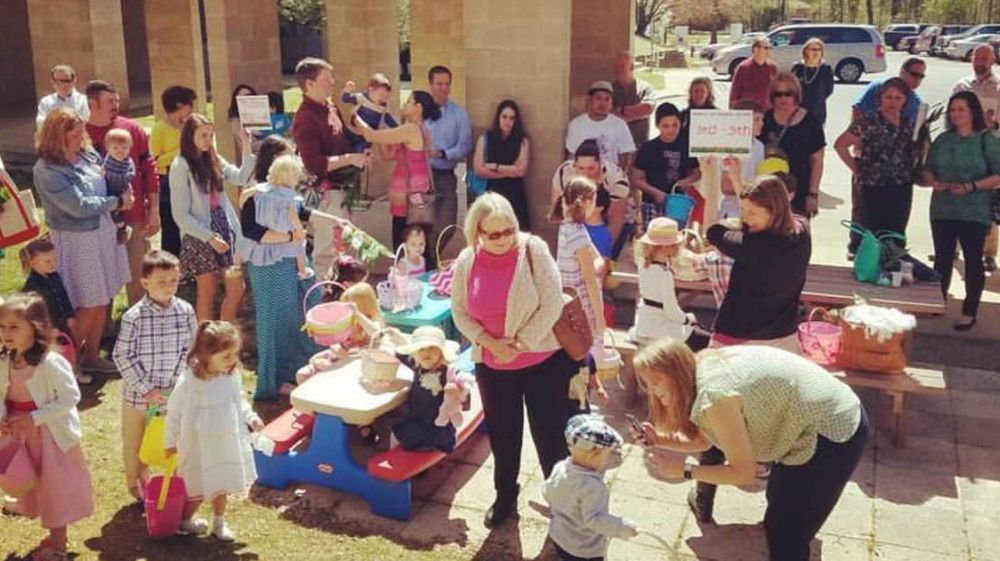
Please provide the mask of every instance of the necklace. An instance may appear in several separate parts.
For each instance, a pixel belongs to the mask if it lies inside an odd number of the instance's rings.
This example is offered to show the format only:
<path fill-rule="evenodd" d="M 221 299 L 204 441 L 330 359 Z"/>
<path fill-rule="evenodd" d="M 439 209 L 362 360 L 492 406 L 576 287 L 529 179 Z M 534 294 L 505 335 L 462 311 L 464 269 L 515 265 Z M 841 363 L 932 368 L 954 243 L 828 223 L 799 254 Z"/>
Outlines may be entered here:
<path fill-rule="evenodd" d="M 820 72 L 821 67 L 817 66 L 814 70 L 812 75 L 810 78 L 809 73 L 810 67 L 803 64 L 803 76 L 802 78 L 806 86 L 809 86 L 818 76 Z"/>

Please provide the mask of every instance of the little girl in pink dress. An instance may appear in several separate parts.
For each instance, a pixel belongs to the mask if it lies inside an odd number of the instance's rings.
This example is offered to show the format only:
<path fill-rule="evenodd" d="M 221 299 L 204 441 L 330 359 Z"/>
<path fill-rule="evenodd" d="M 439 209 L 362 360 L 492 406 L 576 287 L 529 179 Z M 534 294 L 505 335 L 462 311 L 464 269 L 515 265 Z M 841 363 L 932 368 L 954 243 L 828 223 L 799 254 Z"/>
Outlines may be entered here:
<path fill-rule="evenodd" d="M 67 526 L 93 514 L 94 494 L 87 463 L 80 445 L 82 433 L 80 419 L 76 406 L 81 396 L 72 367 L 62 356 L 49 350 L 51 327 L 45 302 L 39 295 L 31 294 L 14 294 L 0 305 L 0 340 L 3 346 L 0 356 L 0 448 L 24 444 L 37 476 L 35 485 L 19 497 L 13 509 L 27 517 L 40 519 L 41 526 L 50 532 L 31 558 L 37 561 L 59 561 L 67 559 Z"/>

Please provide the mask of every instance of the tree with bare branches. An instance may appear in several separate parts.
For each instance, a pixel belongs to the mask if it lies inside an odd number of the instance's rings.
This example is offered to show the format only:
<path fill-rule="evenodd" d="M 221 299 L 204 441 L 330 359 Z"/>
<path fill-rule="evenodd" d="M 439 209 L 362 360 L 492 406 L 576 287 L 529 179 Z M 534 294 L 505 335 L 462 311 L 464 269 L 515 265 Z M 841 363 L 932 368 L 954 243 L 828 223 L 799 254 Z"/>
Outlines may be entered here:
<path fill-rule="evenodd" d="M 648 38 L 649 28 L 653 23 L 666 15 L 670 6 L 669 0 L 636 0 L 636 10 L 635 33 Z"/>

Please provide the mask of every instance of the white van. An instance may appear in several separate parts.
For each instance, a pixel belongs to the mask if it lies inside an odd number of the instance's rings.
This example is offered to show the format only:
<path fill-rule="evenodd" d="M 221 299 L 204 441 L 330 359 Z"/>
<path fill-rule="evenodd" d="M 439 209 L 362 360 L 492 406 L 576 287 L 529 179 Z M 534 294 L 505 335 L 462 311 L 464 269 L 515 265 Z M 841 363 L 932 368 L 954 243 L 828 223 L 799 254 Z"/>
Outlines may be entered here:
<path fill-rule="evenodd" d="M 779 27 L 767 35 L 772 44 L 771 60 L 782 70 L 788 70 L 802 58 L 801 49 L 805 42 L 812 37 L 820 38 L 825 44 L 825 61 L 831 65 L 836 78 L 845 83 L 856 83 L 864 73 L 878 73 L 886 71 L 885 48 L 881 36 L 874 26 L 837 24 L 799 24 Z M 737 65 L 751 56 L 751 45 L 736 45 L 718 50 L 712 61 L 714 73 L 732 76 Z"/>

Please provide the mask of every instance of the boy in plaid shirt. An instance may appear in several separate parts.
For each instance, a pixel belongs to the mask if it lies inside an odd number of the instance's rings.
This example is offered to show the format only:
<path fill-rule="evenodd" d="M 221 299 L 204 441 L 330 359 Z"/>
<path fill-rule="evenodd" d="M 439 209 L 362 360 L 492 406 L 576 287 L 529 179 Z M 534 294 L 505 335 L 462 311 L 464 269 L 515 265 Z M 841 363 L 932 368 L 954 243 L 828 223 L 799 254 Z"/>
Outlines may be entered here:
<path fill-rule="evenodd" d="M 154 250 L 147 253 L 142 264 L 141 283 L 147 294 L 123 315 L 120 332 L 112 355 L 123 379 L 122 436 L 125 473 L 128 490 L 134 497 L 139 498 L 139 490 L 148 478 L 148 468 L 139 461 L 139 452 L 147 422 L 147 407 L 152 406 L 160 407 L 159 414 L 166 413 L 162 408 L 179 377 L 197 327 L 196 317 L 191 305 L 176 297 L 180 276 L 180 265 L 177 257 L 166 251 Z"/>

